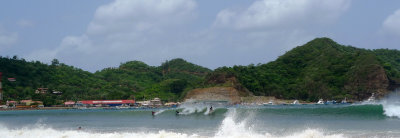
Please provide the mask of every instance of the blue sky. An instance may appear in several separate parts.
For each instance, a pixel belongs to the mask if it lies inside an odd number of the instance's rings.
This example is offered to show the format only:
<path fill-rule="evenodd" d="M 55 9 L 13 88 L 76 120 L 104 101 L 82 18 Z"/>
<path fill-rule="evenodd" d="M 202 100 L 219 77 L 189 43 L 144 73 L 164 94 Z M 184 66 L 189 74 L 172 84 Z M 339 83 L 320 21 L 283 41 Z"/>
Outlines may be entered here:
<path fill-rule="evenodd" d="M 61 62 L 93 72 L 108 67 L 117 67 L 120 63 L 132 60 L 139 60 L 151 65 L 157 66 L 166 60 L 174 58 L 183 58 L 189 61 L 212 69 L 223 66 L 244 65 L 270 62 L 292 48 L 305 43 L 317 37 L 329 37 L 342 44 L 363 48 L 374 49 L 381 48 L 400 49 L 400 1 L 394 0 L 379 1 L 375 0 L 230 0 L 104 0 L 72 0 L 66 1 L 40 0 L 30 1 L 14 0 L 0 2 L 0 56 L 16 56 L 30 60 L 38 60 L 48 64 L 55 57 Z"/>

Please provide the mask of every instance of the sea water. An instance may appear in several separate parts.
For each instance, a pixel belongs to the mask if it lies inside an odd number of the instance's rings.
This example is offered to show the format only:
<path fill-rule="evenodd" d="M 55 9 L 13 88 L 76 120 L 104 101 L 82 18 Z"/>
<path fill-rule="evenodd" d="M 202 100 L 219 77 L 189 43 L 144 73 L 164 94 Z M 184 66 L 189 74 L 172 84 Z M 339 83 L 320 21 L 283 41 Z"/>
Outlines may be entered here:
<path fill-rule="evenodd" d="M 261 106 L 215 106 L 211 113 L 208 105 L 186 105 L 176 108 L 148 109 L 91 109 L 81 110 L 77 109 L 71 110 L 36 110 L 14 111 L 0 111 L 0 138 L 12 138 L 16 137 L 21 138 L 73 138 L 77 137 L 100 138 L 123 138 L 140 137 L 151 138 L 156 137 L 160 138 L 191 137 L 197 138 L 208 137 L 224 138 L 229 137 L 235 137 L 239 138 L 248 137 L 256 137 L 311 138 L 318 138 L 327 137 L 331 138 L 342 137 L 400 137 L 400 131 L 399 106 L 394 104 L 388 104 L 383 102 L 378 104 L 329 105 L 283 105 Z M 156 112 L 155 116 L 151 115 L 152 110 Z M 180 113 L 176 114 L 177 109 Z"/>

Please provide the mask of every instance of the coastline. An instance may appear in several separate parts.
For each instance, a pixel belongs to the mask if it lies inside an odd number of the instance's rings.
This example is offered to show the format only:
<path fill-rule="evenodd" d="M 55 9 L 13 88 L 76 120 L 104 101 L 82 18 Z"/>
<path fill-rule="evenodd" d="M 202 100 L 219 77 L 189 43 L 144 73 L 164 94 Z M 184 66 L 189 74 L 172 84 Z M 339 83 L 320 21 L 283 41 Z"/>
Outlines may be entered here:
<path fill-rule="evenodd" d="M 70 107 L 34 107 L 30 108 L 0 108 L 0 111 L 6 111 L 21 110 L 53 110 L 68 109 L 76 109 L 78 108 Z"/>
<path fill-rule="evenodd" d="M 86 106 L 80 107 L 69 107 L 59 106 L 55 107 L 22 107 L 4 108 L 0 108 L 0 111 L 4 111 L 23 110 L 57 110 L 78 109 L 83 109 L 81 110 L 90 109 L 156 109 L 167 108 L 171 108 L 171 106 L 159 106 L 155 107 L 149 106 L 142 106 L 120 107 L 116 106 L 92 107 L 84 107 Z M 240 105 L 286 105 L 293 104 L 294 100 L 295 102 L 296 100 L 282 99 L 278 99 L 274 97 L 270 96 L 249 96 L 245 97 L 240 97 Z M 296 104 L 306 105 L 309 104 L 316 104 L 316 102 L 311 102 L 307 101 L 297 100 Z M 228 104 L 231 105 L 237 105 L 235 104 Z"/>

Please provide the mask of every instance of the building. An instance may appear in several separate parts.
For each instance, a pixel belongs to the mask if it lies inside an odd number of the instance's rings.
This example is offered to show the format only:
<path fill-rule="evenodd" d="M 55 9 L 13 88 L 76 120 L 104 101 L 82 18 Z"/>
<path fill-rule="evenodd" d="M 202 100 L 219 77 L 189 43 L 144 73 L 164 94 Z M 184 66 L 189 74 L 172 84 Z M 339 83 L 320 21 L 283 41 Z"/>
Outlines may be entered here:
<path fill-rule="evenodd" d="M 149 101 L 138 101 L 137 104 L 139 106 L 150 106 L 151 102 Z"/>
<path fill-rule="evenodd" d="M 42 94 L 46 94 L 48 90 L 48 88 L 38 88 L 35 92 L 36 94 L 40 94 L 38 93 Z"/>
<path fill-rule="evenodd" d="M 163 105 L 161 100 L 159 99 L 161 98 L 155 98 L 152 100 L 142 101 L 138 101 L 137 104 L 138 106 L 153 107 L 159 107 Z"/>
<path fill-rule="evenodd" d="M 19 103 L 16 101 L 7 101 L 6 104 L 7 107 L 14 107 Z"/>
<path fill-rule="evenodd" d="M 71 107 L 75 105 L 75 102 L 73 101 L 68 101 L 64 102 L 64 105 L 67 107 Z"/>
<path fill-rule="evenodd" d="M 161 102 L 160 98 L 155 98 L 152 100 L 150 100 L 150 105 L 160 107 L 158 106 L 162 106 L 162 102 Z"/>
<path fill-rule="evenodd" d="M 86 100 L 82 101 L 78 101 L 76 104 L 78 105 L 85 106 L 98 106 L 102 107 L 113 106 L 128 106 L 133 105 L 135 104 L 135 100 Z"/>
<path fill-rule="evenodd" d="M 38 105 L 43 105 L 43 102 L 39 101 L 27 100 L 21 100 L 20 103 L 20 105 L 26 106 L 35 105 L 33 104 Z"/>
<path fill-rule="evenodd" d="M 164 106 L 171 107 L 176 107 L 181 103 L 169 102 L 167 103 L 165 103 Z"/>
<path fill-rule="evenodd" d="M 60 91 L 53 91 L 52 93 L 56 95 L 62 95 L 62 92 Z"/>

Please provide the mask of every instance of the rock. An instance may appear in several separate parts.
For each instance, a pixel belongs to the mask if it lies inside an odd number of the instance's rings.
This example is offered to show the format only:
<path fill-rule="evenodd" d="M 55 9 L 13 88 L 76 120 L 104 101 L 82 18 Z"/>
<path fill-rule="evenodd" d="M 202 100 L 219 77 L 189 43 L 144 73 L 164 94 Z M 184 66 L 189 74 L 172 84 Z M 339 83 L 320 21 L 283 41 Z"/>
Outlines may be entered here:
<path fill-rule="evenodd" d="M 198 101 L 228 101 L 228 103 L 233 104 L 240 103 L 240 100 L 239 91 L 233 87 L 212 87 L 208 88 L 203 88 L 195 89 L 191 91 L 188 92 L 185 98 L 185 100 L 192 99 Z"/>
<path fill-rule="evenodd" d="M 346 87 L 345 85 L 345 89 L 349 91 L 354 95 L 356 95 L 358 100 L 364 100 L 369 98 L 374 92 L 377 97 L 382 97 L 387 94 L 388 94 L 389 80 L 382 66 L 376 65 L 370 65 L 367 67 L 363 68 L 363 70 L 357 70 L 354 74 L 354 76 L 350 81 Z"/>

